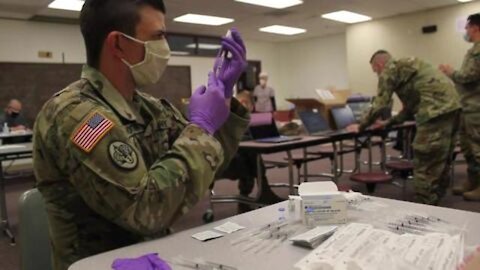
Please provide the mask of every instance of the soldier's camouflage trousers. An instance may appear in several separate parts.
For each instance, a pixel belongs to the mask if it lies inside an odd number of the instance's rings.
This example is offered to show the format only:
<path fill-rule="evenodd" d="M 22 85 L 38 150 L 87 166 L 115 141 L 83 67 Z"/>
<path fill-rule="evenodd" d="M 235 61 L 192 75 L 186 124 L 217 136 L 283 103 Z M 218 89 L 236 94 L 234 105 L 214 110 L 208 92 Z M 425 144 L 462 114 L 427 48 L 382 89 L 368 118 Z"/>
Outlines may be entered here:
<path fill-rule="evenodd" d="M 468 171 L 468 179 L 473 185 L 477 185 L 480 180 L 480 113 L 471 113 L 467 114 L 462 114 L 461 117 L 459 135 L 460 140 L 460 144 L 464 157 L 467 162 L 468 166 L 467 173 Z"/>
<path fill-rule="evenodd" d="M 455 141 L 456 134 L 458 130 L 460 113 L 459 111 L 455 111 L 434 118 L 423 124 L 417 126 L 417 132 L 413 143 L 414 157 L 414 184 L 416 195 L 416 201 L 422 203 L 436 205 L 444 195 L 449 185 L 450 177 L 450 168 Z"/>

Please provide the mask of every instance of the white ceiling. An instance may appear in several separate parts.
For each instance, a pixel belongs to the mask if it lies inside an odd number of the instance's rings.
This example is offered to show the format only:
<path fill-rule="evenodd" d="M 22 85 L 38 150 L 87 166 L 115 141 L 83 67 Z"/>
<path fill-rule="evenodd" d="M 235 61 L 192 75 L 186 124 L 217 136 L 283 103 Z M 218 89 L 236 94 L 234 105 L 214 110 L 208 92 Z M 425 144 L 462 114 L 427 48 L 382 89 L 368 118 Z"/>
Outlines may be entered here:
<path fill-rule="evenodd" d="M 243 36 L 247 39 L 279 42 L 296 40 L 322 36 L 345 31 L 346 24 L 326 20 L 320 17 L 321 14 L 339 10 L 347 10 L 367 15 L 375 19 L 387 17 L 450 5 L 459 4 L 456 0 L 321 0 L 304 0 L 304 4 L 281 10 L 245 4 L 228 0 L 164 0 L 167 7 L 167 27 L 169 32 L 188 33 L 217 36 L 221 36 L 232 26 L 236 26 L 241 31 Z M 69 18 L 77 18 L 79 12 L 63 11 L 48 9 L 47 5 L 54 0 L 0 0 L 0 17 L 6 18 L 29 19 L 35 16 L 43 16 Z M 188 13 L 194 13 L 234 18 L 236 22 L 229 24 L 215 27 L 195 25 L 174 22 L 173 18 Z M 260 27 L 278 24 L 308 29 L 307 33 L 294 36 L 281 36 L 259 32 Z"/>

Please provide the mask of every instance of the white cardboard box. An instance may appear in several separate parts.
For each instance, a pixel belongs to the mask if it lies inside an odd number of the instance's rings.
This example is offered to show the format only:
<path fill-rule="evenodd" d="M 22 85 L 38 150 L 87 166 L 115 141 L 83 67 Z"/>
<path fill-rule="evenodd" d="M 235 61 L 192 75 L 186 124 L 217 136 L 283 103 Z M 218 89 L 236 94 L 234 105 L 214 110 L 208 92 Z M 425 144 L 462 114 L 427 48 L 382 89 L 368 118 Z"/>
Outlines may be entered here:
<path fill-rule="evenodd" d="M 303 224 L 310 226 L 326 225 L 331 224 L 343 224 L 347 222 L 347 201 L 343 195 L 338 190 L 337 186 L 333 182 L 329 181 L 330 182 L 320 182 L 302 183 L 299 188 L 299 194 L 301 198 L 301 213 Z"/>

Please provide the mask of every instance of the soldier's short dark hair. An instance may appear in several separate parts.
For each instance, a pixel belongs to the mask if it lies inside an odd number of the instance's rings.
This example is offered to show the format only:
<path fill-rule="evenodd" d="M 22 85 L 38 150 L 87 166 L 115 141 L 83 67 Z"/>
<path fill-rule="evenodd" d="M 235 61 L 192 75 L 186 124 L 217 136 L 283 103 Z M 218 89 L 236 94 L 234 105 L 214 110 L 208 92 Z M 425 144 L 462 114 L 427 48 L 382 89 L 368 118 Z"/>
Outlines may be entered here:
<path fill-rule="evenodd" d="M 87 64 L 95 68 L 99 67 L 100 56 L 104 41 L 110 32 L 115 31 L 119 31 L 131 36 L 135 36 L 136 25 L 140 20 L 140 16 L 138 13 L 139 8 L 146 5 L 150 6 L 164 13 L 166 12 L 165 6 L 162 0 L 86 0 L 83 6 L 80 16 L 80 26 L 86 48 L 87 60 Z"/>
<path fill-rule="evenodd" d="M 391 54 L 388 51 L 384 50 L 379 50 L 375 52 L 371 57 L 369 63 L 371 64 L 375 58 L 376 56 L 384 54 L 389 55 Z"/>
<path fill-rule="evenodd" d="M 469 16 L 467 20 L 469 25 L 472 25 L 480 27 L 480 13 L 475 13 L 477 14 L 473 14 Z"/>

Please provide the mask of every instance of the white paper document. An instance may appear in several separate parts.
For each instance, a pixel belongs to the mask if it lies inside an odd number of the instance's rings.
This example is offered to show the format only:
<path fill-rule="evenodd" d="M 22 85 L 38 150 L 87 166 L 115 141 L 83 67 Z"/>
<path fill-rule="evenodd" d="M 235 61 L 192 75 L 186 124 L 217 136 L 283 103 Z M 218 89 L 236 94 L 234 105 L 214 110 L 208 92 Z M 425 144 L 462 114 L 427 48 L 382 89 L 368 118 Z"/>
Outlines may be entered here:
<path fill-rule="evenodd" d="M 462 257 L 463 238 L 459 235 L 452 236 L 447 234 L 435 233 L 421 235 L 405 234 L 401 235 L 384 230 L 376 229 L 371 225 L 358 223 L 352 223 L 338 229 L 336 233 L 296 264 L 296 269 L 309 270 L 383 270 L 387 264 L 389 270 L 408 270 L 412 269 L 425 270 L 453 270 Z"/>
<path fill-rule="evenodd" d="M 334 100 L 335 98 L 335 97 L 330 90 L 319 89 L 315 89 L 316 93 L 318 94 L 321 99 L 326 100 Z"/>

